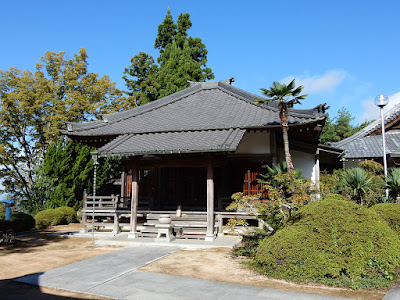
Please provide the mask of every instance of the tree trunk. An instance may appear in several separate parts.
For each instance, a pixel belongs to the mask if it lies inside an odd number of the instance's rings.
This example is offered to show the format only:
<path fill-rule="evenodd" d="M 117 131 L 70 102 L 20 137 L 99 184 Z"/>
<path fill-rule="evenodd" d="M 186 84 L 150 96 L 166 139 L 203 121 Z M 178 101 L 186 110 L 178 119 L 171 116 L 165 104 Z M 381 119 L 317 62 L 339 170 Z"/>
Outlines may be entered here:
<path fill-rule="evenodd" d="M 287 171 L 289 172 L 294 171 L 294 167 L 292 161 L 291 155 L 289 151 L 289 143 L 288 132 L 289 128 L 287 123 L 288 111 L 287 103 L 286 103 L 282 101 L 282 102 L 279 103 L 279 113 L 281 121 L 282 126 L 283 140 L 285 159 L 287 166 Z"/>

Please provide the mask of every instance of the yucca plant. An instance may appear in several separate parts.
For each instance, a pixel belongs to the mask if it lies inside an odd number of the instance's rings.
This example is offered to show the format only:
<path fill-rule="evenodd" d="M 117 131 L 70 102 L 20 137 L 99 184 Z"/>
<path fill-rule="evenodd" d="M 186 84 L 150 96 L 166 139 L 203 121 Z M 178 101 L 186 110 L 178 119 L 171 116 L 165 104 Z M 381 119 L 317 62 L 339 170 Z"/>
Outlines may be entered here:
<path fill-rule="evenodd" d="M 366 193 L 371 190 L 372 177 L 365 171 L 361 168 L 352 168 L 354 169 L 349 169 L 344 173 L 342 178 L 344 185 L 348 187 L 351 191 L 351 195 L 352 199 L 362 206 L 364 205 L 363 199 Z"/>
<path fill-rule="evenodd" d="M 400 169 L 398 168 L 393 168 L 387 177 L 387 181 L 386 184 L 389 189 L 394 197 L 397 198 L 399 197 L 400 193 Z"/>

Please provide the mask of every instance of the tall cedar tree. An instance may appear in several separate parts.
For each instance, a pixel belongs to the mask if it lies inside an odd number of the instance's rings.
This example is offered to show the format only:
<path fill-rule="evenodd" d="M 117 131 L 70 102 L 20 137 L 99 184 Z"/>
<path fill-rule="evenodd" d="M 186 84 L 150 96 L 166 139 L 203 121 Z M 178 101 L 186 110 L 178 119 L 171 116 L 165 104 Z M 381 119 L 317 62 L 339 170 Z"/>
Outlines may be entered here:
<path fill-rule="evenodd" d="M 193 81 L 202 82 L 208 79 L 213 79 L 214 75 L 211 69 L 206 67 L 208 51 L 200 38 L 189 37 L 187 32 L 192 26 L 189 13 L 180 14 L 175 25 L 169 8 L 167 14 L 162 24 L 158 25 L 158 32 L 154 46 L 161 53 L 157 60 L 158 65 L 154 63 L 154 58 L 150 55 L 144 52 L 140 52 L 131 59 L 131 65 L 125 69 L 123 78 L 126 84 L 128 97 L 125 107 L 119 109 L 129 108 L 149 102 L 176 92 L 189 86 L 188 80 Z"/>
<path fill-rule="evenodd" d="M 14 200 L 25 200 L 29 203 L 36 203 L 40 192 L 36 190 L 37 182 L 36 170 L 41 162 L 48 146 L 52 142 L 57 141 L 64 121 L 82 121 L 94 119 L 96 114 L 104 113 L 111 102 L 121 99 L 121 92 L 115 88 L 115 84 L 106 76 L 100 77 L 96 74 L 88 72 L 88 55 L 82 47 L 73 59 L 66 59 L 63 52 L 46 52 L 45 56 L 41 58 L 41 63 L 36 64 L 36 70 L 34 74 L 28 71 L 21 71 L 16 68 L 11 68 L 7 71 L 0 71 L 0 127 L 1 131 L 0 140 L 0 177 L 6 192 L 13 196 Z"/>

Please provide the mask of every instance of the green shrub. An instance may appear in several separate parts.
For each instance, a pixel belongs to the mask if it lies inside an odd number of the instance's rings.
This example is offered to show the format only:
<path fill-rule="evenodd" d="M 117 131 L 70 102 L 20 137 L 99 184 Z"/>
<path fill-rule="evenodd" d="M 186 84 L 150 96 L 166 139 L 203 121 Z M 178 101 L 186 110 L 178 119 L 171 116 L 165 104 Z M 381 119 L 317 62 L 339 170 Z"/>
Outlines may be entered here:
<path fill-rule="evenodd" d="M 65 221 L 64 215 L 62 212 L 55 209 L 48 209 L 40 212 L 35 216 L 36 226 L 36 228 L 40 229 L 44 229 L 50 226 L 58 225 L 67 223 Z"/>
<path fill-rule="evenodd" d="M 22 226 L 21 231 L 26 231 L 35 228 L 35 220 L 31 215 L 21 212 L 18 212 L 11 214 L 11 220 L 20 219 L 22 219 Z"/>
<path fill-rule="evenodd" d="M 5 218 L 5 213 L 6 207 L 4 203 L 0 202 L 0 220 L 4 220 Z"/>
<path fill-rule="evenodd" d="M 60 212 L 63 213 L 64 218 L 67 224 L 72 223 L 77 221 L 77 216 L 76 212 L 72 207 L 64 206 L 63 207 L 59 207 L 55 209 Z"/>
<path fill-rule="evenodd" d="M 388 224 L 397 234 L 400 234 L 400 204 L 396 203 L 381 203 L 375 205 L 370 208 L 371 209 L 377 212 Z"/>
<path fill-rule="evenodd" d="M 377 288 L 389 286 L 397 279 L 400 265 L 400 240 L 398 236 L 374 210 L 363 208 L 352 202 L 340 200 L 321 200 L 306 205 L 297 212 L 292 224 L 288 225 L 274 235 L 263 240 L 257 250 L 254 262 L 261 272 L 271 277 L 303 282 L 321 282 L 325 284 L 355 288 Z"/>

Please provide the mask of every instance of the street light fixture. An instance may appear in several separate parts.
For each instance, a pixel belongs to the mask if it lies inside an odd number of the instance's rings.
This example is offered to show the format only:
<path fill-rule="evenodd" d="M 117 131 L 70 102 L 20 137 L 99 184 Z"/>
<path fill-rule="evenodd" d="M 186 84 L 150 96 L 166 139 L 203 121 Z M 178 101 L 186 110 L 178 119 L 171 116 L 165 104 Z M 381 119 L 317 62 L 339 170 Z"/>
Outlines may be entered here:
<path fill-rule="evenodd" d="M 383 109 L 388 103 L 388 97 L 382 94 L 381 94 L 377 96 L 376 96 L 374 101 L 376 106 L 377 105 L 380 109 L 381 123 L 382 134 L 383 150 L 383 156 L 384 170 L 385 180 L 386 182 L 387 174 L 387 168 L 386 149 L 385 137 L 384 118 Z M 386 198 L 388 198 L 388 189 L 386 189 Z"/>

